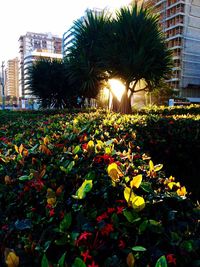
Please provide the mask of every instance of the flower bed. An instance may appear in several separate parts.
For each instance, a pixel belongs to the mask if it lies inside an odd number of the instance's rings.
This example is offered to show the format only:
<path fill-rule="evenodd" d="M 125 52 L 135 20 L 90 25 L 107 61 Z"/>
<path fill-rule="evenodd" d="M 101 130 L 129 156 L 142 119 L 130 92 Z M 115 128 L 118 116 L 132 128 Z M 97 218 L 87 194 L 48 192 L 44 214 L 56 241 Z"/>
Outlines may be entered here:
<path fill-rule="evenodd" d="M 0 226 L 1 266 L 81 266 L 130 266 L 193 266 L 198 266 L 200 245 L 198 233 L 199 207 L 190 200 L 186 188 L 172 177 L 166 177 L 162 164 L 155 164 L 138 145 L 137 135 L 132 125 L 141 125 L 145 123 L 146 117 L 131 116 L 102 112 L 66 114 L 51 114 L 31 119 L 26 119 L 8 123 L 0 127 L 1 146 L 0 151 Z"/>
<path fill-rule="evenodd" d="M 173 174 L 181 182 L 185 184 L 192 193 L 193 199 L 199 199 L 200 192 L 199 183 L 199 175 L 198 177 L 200 161 L 199 153 L 200 149 L 200 115 L 187 114 L 187 115 L 162 116 L 154 115 L 149 115 L 145 123 L 137 127 L 138 142 L 156 161 L 161 159 L 165 166 L 165 172 L 169 175 Z"/>

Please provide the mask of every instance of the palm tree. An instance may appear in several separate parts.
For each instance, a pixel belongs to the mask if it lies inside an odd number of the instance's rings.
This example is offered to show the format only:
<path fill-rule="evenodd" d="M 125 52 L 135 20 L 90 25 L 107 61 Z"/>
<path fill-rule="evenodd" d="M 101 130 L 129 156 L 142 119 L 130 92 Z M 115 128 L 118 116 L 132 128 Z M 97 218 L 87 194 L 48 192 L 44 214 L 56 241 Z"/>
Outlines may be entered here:
<path fill-rule="evenodd" d="M 113 20 L 113 28 L 112 41 L 107 51 L 105 60 L 109 69 L 111 70 L 113 75 L 121 80 L 125 85 L 126 89 L 122 98 L 119 111 L 123 113 L 131 113 L 131 98 L 134 93 L 142 90 L 146 91 L 151 90 L 154 85 L 158 83 L 160 79 L 166 76 L 170 69 L 171 65 L 171 55 L 166 46 L 164 38 L 158 24 L 158 17 L 152 14 L 146 9 L 140 8 L 136 5 L 129 7 L 124 7 L 116 12 L 116 16 Z M 146 85 L 142 88 L 137 89 L 137 84 L 143 79 Z"/>
<path fill-rule="evenodd" d="M 76 21 L 69 31 L 68 40 L 68 44 L 69 48 L 66 56 L 71 64 L 70 73 L 70 80 L 79 88 L 82 95 L 90 97 L 95 97 L 99 90 L 102 81 L 106 81 L 111 78 L 116 78 L 121 80 L 124 84 L 126 89 L 119 106 L 119 111 L 123 113 L 131 113 L 131 98 L 134 93 L 142 90 L 146 91 L 151 90 L 158 83 L 160 79 L 165 78 L 171 67 L 171 56 L 169 51 L 166 46 L 164 38 L 158 24 L 158 17 L 152 14 L 146 9 L 134 5 L 131 7 L 125 7 L 120 9 L 113 18 L 105 12 L 101 12 L 87 11 L 84 17 Z M 145 86 L 142 88 L 137 86 L 141 80 L 145 81 Z"/>
<path fill-rule="evenodd" d="M 68 37 L 69 41 L 68 44 L 69 48 L 66 57 L 66 59 L 70 67 L 69 70 L 68 77 L 71 84 L 72 85 L 79 90 L 79 96 L 86 98 L 95 98 L 98 94 L 104 80 L 107 79 L 108 75 L 105 71 L 105 64 L 101 56 L 105 48 L 106 44 L 105 40 L 107 40 L 108 29 L 110 26 L 110 18 L 108 14 L 103 11 L 101 12 L 87 10 L 85 16 L 75 21 L 73 25 L 70 29 L 68 33 Z"/>
<path fill-rule="evenodd" d="M 62 60 L 50 59 L 40 59 L 35 61 L 29 69 L 29 80 L 28 82 L 31 94 L 37 97 L 41 102 L 42 107 L 47 108 L 53 107 L 54 108 L 62 108 L 67 106 L 67 103 L 70 103 L 69 99 L 72 94 L 67 79 L 66 75 L 67 71 L 67 66 Z"/>

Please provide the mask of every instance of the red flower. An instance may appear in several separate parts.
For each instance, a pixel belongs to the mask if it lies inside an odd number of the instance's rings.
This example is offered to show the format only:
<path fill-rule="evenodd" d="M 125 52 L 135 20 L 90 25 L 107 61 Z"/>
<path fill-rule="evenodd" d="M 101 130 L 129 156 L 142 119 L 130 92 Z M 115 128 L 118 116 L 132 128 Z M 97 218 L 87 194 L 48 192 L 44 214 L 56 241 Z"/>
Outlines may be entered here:
<path fill-rule="evenodd" d="M 35 212 L 36 210 L 35 206 L 34 208 L 33 206 L 31 209 L 32 212 Z"/>
<path fill-rule="evenodd" d="M 114 162 L 114 160 L 110 155 L 106 154 L 102 155 L 98 155 L 94 158 L 94 162 L 97 163 L 101 163 L 110 164 Z"/>
<path fill-rule="evenodd" d="M 5 225 L 4 225 L 0 228 L 3 230 L 8 230 L 9 228 L 7 224 Z"/>
<path fill-rule="evenodd" d="M 63 219 L 65 214 L 62 210 L 59 215 L 60 215 L 60 219 Z"/>
<path fill-rule="evenodd" d="M 49 204 L 47 204 L 46 207 L 47 209 L 51 209 L 53 207 Z"/>
<path fill-rule="evenodd" d="M 96 265 L 94 261 L 92 261 L 92 264 L 89 264 L 88 267 L 99 267 L 99 265 Z"/>
<path fill-rule="evenodd" d="M 118 203 L 125 203 L 125 200 L 122 199 L 121 201 L 120 199 L 115 201 Z"/>
<path fill-rule="evenodd" d="M 105 164 L 110 164 L 114 162 L 114 160 L 110 155 L 106 154 L 105 153 L 102 157 L 104 161 Z"/>
<path fill-rule="evenodd" d="M 121 239 L 120 238 L 118 246 L 120 249 L 124 249 L 125 247 L 125 242 Z"/>
<path fill-rule="evenodd" d="M 125 207 L 119 207 L 118 205 L 117 210 L 117 214 L 121 214 L 123 212 L 124 208 Z"/>
<path fill-rule="evenodd" d="M 55 144 L 54 146 L 58 148 L 62 148 L 66 145 L 64 144 Z"/>
<path fill-rule="evenodd" d="M 92 235 L 92 233 L 84 231 L 85 232 L 81 233 L 79 237 L 76 241 L 76 245 L 78 246 L 79 242 L 82 240 L 87 240 L 88 237 Z"/>
<path fill-rule="evenodd" d="M 54 209 L 50 209 L 49 214 L 51 218 L 53 215 L 54 217 L 55 213 Z"/>
<path fill-rule="evenodd" d="M 40 179 L 38 179 L 36 180 L 31 181 L 27 184 L 31 187 L 34 188 L 38 191 L 41 191 L 43 189 L 44 185 L 43 181 Z"/>
<path fill-rule="evenodd" d="M 97 222 L 99 222 L 107 218 L 108 218 L 108 216 L 106 212 L 104 212 L 104 213 L 96 218 Z"/>
<path fill-rule="evenodd" d="M 86 252 L 81 252 L 81 256 L 83 257 L 83 261 L 86 262 L 87 259 L 92 259 L 92 256 L 89 254 L 89 250 L 84 251 Z"/>
<path fill-rule="evenodd" d="M 107 211 L 109 213 L 113 213 L 115 210 L 115 208 L 108 208 Z"/>
<path fill-rule="evenodd" d="M 101 234 L 103 235 L 107 235 L 107 236 L 112 232 L 114 231 L 113 225 L 111 224 L 106 224 L 101 230 Z"/>
<path fill-rule="evenodd" d="M 87 140 L 87 134 L 85 133 L 79 137 L 79 141 L 82 142 Z"/>
<path fill-rule="evenodd" d="M 133 160 L 140 159 L 141 157 L 141 155 L 140 154 L 136 154 L 133 156 Z"/>
<path fill-rule="evenodd" d="M 82 145 L 82 149 L 83 151 L 87 151 L 88 145 L 89 144 L 85 143 L 83 144 Z"/>
<path fill-rule="evenodd" d="M 174 254 L 168 254 L 166 257 L 168 263 L 171 264 L 175 265 L 176 267 L 176 258 Z"/>

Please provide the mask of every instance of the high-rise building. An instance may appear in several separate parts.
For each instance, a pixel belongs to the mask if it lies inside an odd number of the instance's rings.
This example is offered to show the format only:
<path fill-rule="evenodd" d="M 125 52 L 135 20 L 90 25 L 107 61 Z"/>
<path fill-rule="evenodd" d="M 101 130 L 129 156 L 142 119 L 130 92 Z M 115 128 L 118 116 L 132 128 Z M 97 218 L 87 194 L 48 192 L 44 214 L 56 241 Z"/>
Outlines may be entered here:
<path fill-rule="evenodd" d="M 6 75 L 6 79 L 5 94 L 6 96 L 17 97 L 18 99 L 19 95 L 19 60 L 16 56 L 16 58 L 8 60 L 7 64 Z"/>
<path fill-rule="evenodd" d="M 62 38 L 59 37 L 51 34 L 52 33 L 40 33 L 28 32 L 24 35 L 20 36 L 19 41 L 20 66 L 19 80 L 21 96 L 26 98 L 30 96 L 29 89 L 28 91 L 28 87 L 26 84 L 28 68 L 33 61 L 39 58 L 47 57 L 50 58 L 62 58 Z"/>
<path fill-rule="evenodd" d="M 179 91 L 180 96 L 185 97 L 192 102 L 200 102 L 200 0 L 139 0 L 137 1 L 140 5 L 142 2 L 145 7 L 152 8 L 153 12 L 159 14 L 159 20 L 161 28 L 166 37 L 167 43 L 169 48 L 172 52 L 173 58 L 173 74 L 167 82 L 175 89 Z"/>

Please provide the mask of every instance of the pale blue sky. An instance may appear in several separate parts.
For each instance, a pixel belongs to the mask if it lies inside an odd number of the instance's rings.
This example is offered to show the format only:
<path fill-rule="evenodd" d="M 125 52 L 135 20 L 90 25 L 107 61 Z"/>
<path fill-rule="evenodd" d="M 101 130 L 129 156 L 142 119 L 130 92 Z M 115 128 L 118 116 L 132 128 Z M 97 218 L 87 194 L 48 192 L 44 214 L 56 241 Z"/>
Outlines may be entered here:
<path fill-rule="evenodd" d="M 26 0 L 2 0 L 0 4 L 0 64 L 2 60 L 6 61 L 15 57 L 18 56 L 18 42 L 19 36 L 24 34 L 29 31 L 41 33 L 42 32 L 51 32 L 52 34 L 56 34 L 61 37 L 64 32 L 72 25 L 73 21 L 82 16 L 87 8 L 104 8 L 106 7 L 112 10 L 128 4 L 131 0 L 60 0 L 32 0 L 34 1 Z"/>

